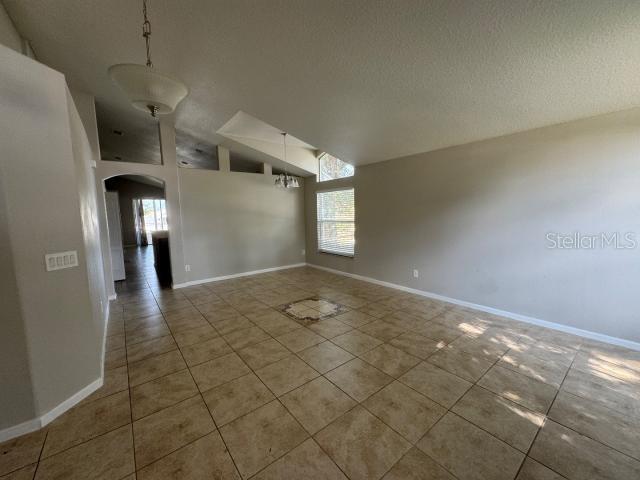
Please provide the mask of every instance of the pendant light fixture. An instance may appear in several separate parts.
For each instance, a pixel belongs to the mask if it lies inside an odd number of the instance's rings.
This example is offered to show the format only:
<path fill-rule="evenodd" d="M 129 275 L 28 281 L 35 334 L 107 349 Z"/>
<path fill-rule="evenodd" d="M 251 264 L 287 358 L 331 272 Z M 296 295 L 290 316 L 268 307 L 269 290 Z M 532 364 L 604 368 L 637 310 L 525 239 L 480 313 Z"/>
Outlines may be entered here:
<path fill-rule="evenodd" d="M 144 21 L 142 26 L 143 36 L 145 40 L 147 60 L 146 65 L 136 64 L 119 64 L 109 67 L 108 72 L 113 81 L 123 90 L 134 107 L 149 113 L 154 117 L 160 114 L 167 114 L 173 112 L 177 106 L 188 94 L 188 88 L 179 80 L 157 72 L 154 68 L 150 56 L 150 47 L 151 27 L 147 15 L 147 0 L 143 0 L 143 13 Z"/>
<path fill-rule="evenodd" d="M 285 173 L 278 175 L 275 181 L 275 186 L 283 188 L 298 188 L 299 186 L 298 180 L 296 177 L 289 175 L 286 171 L 286 165 L 285 167 Z M 287 158 L 286 139 L 287 133 L 282 131 L 283 141 L 283 149 L 284 153 L 283 157 L 285 164 L 287 163 Z"/>

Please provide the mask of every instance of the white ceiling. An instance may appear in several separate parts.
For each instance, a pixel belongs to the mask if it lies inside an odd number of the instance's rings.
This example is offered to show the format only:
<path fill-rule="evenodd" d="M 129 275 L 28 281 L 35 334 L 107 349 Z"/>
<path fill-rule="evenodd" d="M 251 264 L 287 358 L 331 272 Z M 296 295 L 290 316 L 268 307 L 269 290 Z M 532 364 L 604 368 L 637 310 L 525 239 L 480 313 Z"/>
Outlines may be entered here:
<path fill-rule="evenodd" d="M 177 128 L 216 145 L 219 141 L 216 131 L 240 109 L 354 165 L 378 161 L 614 111 L 640 105 L 640 0 L 401 0 L 277 0 L 263 1 L 241 0 L 150 0 L 149 14 L 152 25 L 152 58 L 157 69 L 181 78 L 190 87 L 190 95 L 179 108 L 176 118 Z M 113 63 L 145 62 L 141 32 L 141 2 L 130 0 L 3 0 L 19 31 L 31 41 L 38 58 L 66 74 L 72 85 L 95 94 L 99 102 L 122 115 L 135 115 L 106 73 L 107 67 Z"/>

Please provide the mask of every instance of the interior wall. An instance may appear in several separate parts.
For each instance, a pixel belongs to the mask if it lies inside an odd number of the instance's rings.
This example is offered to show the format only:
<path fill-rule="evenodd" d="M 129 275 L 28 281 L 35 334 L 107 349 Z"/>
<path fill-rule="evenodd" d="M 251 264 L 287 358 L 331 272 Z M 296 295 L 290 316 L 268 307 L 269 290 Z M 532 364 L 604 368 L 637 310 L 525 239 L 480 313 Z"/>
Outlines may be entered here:
<path fill-rule="evenodd" d="M 356 168 L 356 176 L 340 183 L 355 186 L 356 229 L 356 256 L 352 259 L 317 253 L 315 191 L 335 186 L 335 182 L 307 181 L 306 204 L 308 262 L 522 315 L 637 342 L 640 342 L 640 323 L 637 312 L 637 298 L 640 285 L 640 248 L 618 249 L 610 247 L 590 249 L 551 249 L 547 235 L 552 233 L 594 235 L 632 232 L 640 242 L 640 168 L 640 108 Z M 419 278 L 413 278 L 413 269 L 419 269 Z"/>
<path fill-rule="evenodd" d="M 96 203 L 100 235 L 104 281 L 108 297 L 115 298 L 115 289 L 111 267 L 111 251 L 109 246 L 108 229 L 106 218 L 106 208 L 104 198 L 104 182 L 96 177 L 96 168 L 92 168 L 94 183 L 94 188 L 96 192 Z M 95 104 L 95 98 L 91 95 L 87 93 L 72 89 L 71 93 L 77 110 L 84 127 L 85 132 L 91 149 L 92 157 L 92 166 L 96 167 L 100 161 L 100 151 Z"/>
<path fill-rule="evenodd" d="M 185 262 L 191 266 L 191 271 L 186 273 L 188 281 L 199 280 L 288 265 L 304 262 L 304 188 L 286 190 L 275 187 L 272 175 L 179 169 L 179 176 Z"/>
<path fill-rule="evenodd" d="M 20 53 L 23 53 L 23 46 L 22 39 L 19 33 L 16 29 L 3 4 L 0 1 L 0 44 L 12 49 Z"/>
<path fill-rule="evenodd" d="M 123 246 L 136 246 L 136 240 L 135 219 L 132 202 L 135 198 L 148 198 L 161 199 L 165 198 L 164 188 L 157 187 L 118 177 L 106 180 L 105 184 L 108 191 L 117 191 L 118 195 L 122 228 L 122 234 Z"/>
<path fill-rule="evenodd" d="M 0 76 L 3 82 L 0 116 L 0 141 L 6 227 L 10 241 L 20 319 L 5 320 L 3 307 L 2 335 L 7 342 L 14 339 L 5 337 L 4 324 L 21 323 L 26 345 L 36 416 L 47 413 L 101 378 L 102 356 L 102 332 L 95 317 L 91 294 L 93 272 L 89 266 L 100 262 L 95 250 L 85 248 L 86 234 L 91 227 L 83 224 L 83 211 L 87 206 L 80 197 L 78 190 L 87 193 L 82 183 L 87 180 L 77 174 L 75 156 L 86 153 L 86 146 L 76 146 L 77 118 L 72 114 L 64 76 L 5 47 L 0 47 Z M 79 267 L 46 272 L 44 254 L 76 249 L 79 260 Z M 0 408 L 0 425 L 15 425 L 20 419 L 12 418 L 10 409 Z M 4 402 L 4 385 L 0 388 Z"/>

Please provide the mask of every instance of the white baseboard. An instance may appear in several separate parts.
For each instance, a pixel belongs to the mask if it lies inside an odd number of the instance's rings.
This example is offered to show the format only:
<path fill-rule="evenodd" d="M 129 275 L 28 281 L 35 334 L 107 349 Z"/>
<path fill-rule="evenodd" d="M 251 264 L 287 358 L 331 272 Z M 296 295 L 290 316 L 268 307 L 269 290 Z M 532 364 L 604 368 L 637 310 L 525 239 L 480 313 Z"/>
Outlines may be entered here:
<path fill-rule="evenodd" d="M 0 443 L 11 439 L 37 430 L 47 425 L 56 418 L 76 405 L 97 390 L 103 385 L 103 378 L 101 377 L 94 381 L 52 409 L 39 417 L 5 429 L 0 430 Z"/>
<path fill-rule="evenodd" d="M 172 285 L 172 289 L 178 289 L 190 286 L 192 286 L 215 281 L 225 280 L 247 276 L 277 271 L 281 270 L 306 266 L 306 263 L 300 263 L 275 267 L 259 270 L 244 272 L 223 276 L 207 278 L 198 280 L 189 281 Z"/>
<path fill-rule="evenodd" d="M 490 307 L 445 296 L 379 280 L 373 278 L 333 269 L 309 263 L 307 263 L 307 266 L 375 284 L 442 301 L 509 318 L 515 320 L 548 328 L 590 339 L 635 350 L 640 351 L 640 343 L 578 328 L 556 323 Z"/>

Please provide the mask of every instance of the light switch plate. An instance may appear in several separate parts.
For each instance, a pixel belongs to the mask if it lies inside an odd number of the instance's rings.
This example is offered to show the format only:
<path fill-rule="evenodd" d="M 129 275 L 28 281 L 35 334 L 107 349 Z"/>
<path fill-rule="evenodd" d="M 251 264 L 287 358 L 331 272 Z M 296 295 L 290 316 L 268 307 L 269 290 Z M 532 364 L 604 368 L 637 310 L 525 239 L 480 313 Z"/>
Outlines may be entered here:
<path fill-rule="evenodd" d="M 51 271 L 74 267 L 78 266 L 78 258 L 77 251 L 67 251 L 65 252 L 61 252 L 49 254 L 45 254 L 45 263 L 47 271 Z"/>

